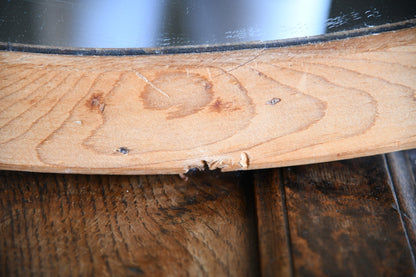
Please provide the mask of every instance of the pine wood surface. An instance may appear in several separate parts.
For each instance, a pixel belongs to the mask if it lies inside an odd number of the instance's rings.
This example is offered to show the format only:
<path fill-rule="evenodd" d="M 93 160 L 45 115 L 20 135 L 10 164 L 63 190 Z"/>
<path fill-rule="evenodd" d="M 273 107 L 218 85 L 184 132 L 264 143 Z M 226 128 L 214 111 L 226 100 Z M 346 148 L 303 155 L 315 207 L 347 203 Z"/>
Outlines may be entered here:
<path fill-rule="evenodd" d="M 184 179 L 173 175 L 137 176 L 72 175 L 29 173 L 0 171 L 0 276 L 195 276 L 414 276 L 416 268 L 412 254 L 411 238 L 416 232 L 411 225 L 401 221 L 406 211 L 396 192 L 389 187 L 390 177 L 396 187 L 401 187 L 403 179 L 391 177 L 400 175 L 388 157 L 376 156 L 351 160 L 286 168 L 232 173 L 208 172 L 193 172 Z M 400 198 L 406 202 L 410 198 Z M 403 162 L 397 159 L 396 164 Z"/>
<path fill-rule="evenodd" d="M 281 48 L 175 55 L 111 57 L 51 55 L 2 51 L 0 55 L 0 169 L 53 172 L 120 174 L 182 173 L 194 167 L 228 170 L 265 168 L 343 159 L 416 147 L 416 28 L 317 44 Z"/>

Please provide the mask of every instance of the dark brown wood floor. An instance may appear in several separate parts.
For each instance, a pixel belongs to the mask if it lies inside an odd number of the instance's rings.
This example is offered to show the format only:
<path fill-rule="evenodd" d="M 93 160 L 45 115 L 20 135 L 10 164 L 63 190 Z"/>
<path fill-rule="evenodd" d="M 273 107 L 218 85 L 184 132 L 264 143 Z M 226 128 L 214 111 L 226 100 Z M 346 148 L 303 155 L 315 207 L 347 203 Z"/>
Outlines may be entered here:
<path fill-rule="evenodd" d="M 14 172 L 0 172 L 0 276 L 142 276 L 195 276 L 415 276 L 416 232 L 416 189 L 414 176 L 416 171 L 416 150 L 385 155 L 322 164 L 237 173 L 201 172 L 191 174 L 187 181 L 177 176 L 100 176 L 41 174 Z"/>

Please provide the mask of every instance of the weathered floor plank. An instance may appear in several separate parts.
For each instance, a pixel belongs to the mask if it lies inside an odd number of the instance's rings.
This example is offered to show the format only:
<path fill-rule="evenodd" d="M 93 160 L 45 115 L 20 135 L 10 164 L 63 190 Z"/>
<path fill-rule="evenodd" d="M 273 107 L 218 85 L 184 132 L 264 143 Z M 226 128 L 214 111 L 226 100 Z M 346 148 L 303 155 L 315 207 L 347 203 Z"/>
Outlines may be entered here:
<path fill-rule="evenodd" d="M 177 275 L 224 276 L 252 276 L 258 274 L 258 268 L 255 223 L 246 200 L 244 175 L 228 174 L 204 174 L 190 177 L 187 182 L 176 176 L 96 176 L 39 174 L 0 172 L 0 276 L 37 276 L 41 275 L 60 276 L 124 276 L 128 275 L 167 276 Z"/>
<path fill-rule="evenodd" d="M 259 246 L 265 248 L 260 250 L 262 263 L 261 269 L 265 276 L 283 275 L 281 267 L 288 268 L 293 261 L 293 275 L 298 276 L 413 276 L 415 270 L 406 238 L 389 184 L 388 174 L 382 156 L 372 157 L 345 161 L 287 168 L 281 169 L 281 173 L 272 172 L 275 176 L 281 174 L 281 177 L 270 180 L 271 185 L 266 181 L 256 181 L 259 225 Z M 291 259 L 287 257 L 287 251 L 283 264 L 273 263 L 267 255 L 276 254 L 285 244 L 281 232 L 288 230 L 285 242 L 290 245 Z M 270 214 L 279 215 L 278 227 L 272 228 L 261 224 Z M 285 222 L 281 213 L 287 211 L 287 226 L 282 226 Z M 263 173 L 255 173 L 261 175 L 254 180 L 264 180 Z M 291 273 L 286 270 L 284 275 L 290 277 Z M 276 237 L 281 239 L 270 240 L 269 237 Z M 268 208 L 262 210 L 261 205 Z M 283 186 L 283 191 L 278 189 Z"/>
<path fill-rule="evenodd" d="M 406 152 L 401 151 L 399 152 L 390 153 L 386 155 L 386 164 L 389 170 L 391 181 L 391 187 L 395 196 L 396 206 L 399 213 L 401 221 L 403 225 L 411 251 L 414 263 L 416 267 L 416 190 L 416 184 L 412 164 L 414 160 L 412 162 L 410 151 Z"/>
<path fill-rule="evenodd" d="M 411 168 L 412 168 L 413 174 L 415 177 L 416 175 L 416 149 L 412 149 L 412 150 L 405 151 L 405 153 L 407 156 L 409 160 Z"/>
<path fill-rule="evenodd" d="M 290 241 L 290 235 L 287 222 L 287 212 L 285 202 L 285 196 L 283 183 L 281 181 L 281 171 L 277 169 L 273 170 L 267 170 L 257 171 L 254 175 L 254 186 L 259 236 L 259 250 L 262 276 L 288 276 L 293 275 L 293 264 Z"/>
<path fill-rule="evenodd" d="M 260 273 L 265 276 L 412 276 L 416 272 L 412 257 L 414 242 L 411 211 L 406 208 L 409 203 L 414 203 L 405 192 L 403 184 L 413 166 L 412 151 L 388 155 L 385 159 L 381 156 L 313 165 L 239 173 L 202 172 L 190 176 L 188 181 L 175 176 L 113 176 L 67 175 L 10 172 L 0 171 L 0 276 L 79 275 L 116 276 L 145 275 L 253 276 Z"/>

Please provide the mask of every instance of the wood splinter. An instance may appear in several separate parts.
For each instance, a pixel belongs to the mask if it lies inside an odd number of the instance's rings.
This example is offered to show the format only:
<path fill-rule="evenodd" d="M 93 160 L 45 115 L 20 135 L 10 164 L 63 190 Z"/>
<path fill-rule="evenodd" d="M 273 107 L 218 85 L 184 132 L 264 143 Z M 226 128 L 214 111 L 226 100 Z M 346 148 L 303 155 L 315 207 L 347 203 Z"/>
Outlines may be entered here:
<path fill-rule="evenodd" d="M 247 169 L 249 165 L 249 158 L 247 153 L 246 152 L 242 152 L 240 158 L 241 156 L 240 161 L 239 163 L 243 169 Z"/>

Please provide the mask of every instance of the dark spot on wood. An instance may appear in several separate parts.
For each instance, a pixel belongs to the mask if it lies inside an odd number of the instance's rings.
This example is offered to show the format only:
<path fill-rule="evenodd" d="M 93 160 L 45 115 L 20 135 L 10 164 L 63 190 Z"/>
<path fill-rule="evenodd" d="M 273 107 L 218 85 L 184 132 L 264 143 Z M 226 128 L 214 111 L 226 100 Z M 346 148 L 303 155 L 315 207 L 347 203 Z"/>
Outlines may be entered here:
<path fill-rule="evenodd" d="M 121 147 L 116 150 L 116 151 L 124 155 L 127 155 L 129 153 L 129 149 L 126 147 Z"/>
<path fill-rule="evenodd" d="M 268 105 L 274 105 L 282 101 L 281 100 L 280 98 L 273 97 L 275 98 L 273 98 L 265 103 Z"/>
<path fill-rule="evenodd" d="M 102 93 L 94 93 L 89 99 L 87 102 L 87 106 L 92 110 L 96 110 L 98 109 L 102 114 L 104 111 L 105 107 L 104 98 Z"/>
<path fill-rule="evenodd" d="M 173 210 L 186 212 L 190 212 L 190 210 L 186 208 L 177 206 L 171 206 L 170 209 Z"/>
<path fill-rule="evenodd" d="M 125 208 L 129 207 L 128 206 L 128 204 L 126 200 L 124 198 L 121 202 L 124 204 Z"/>
<path fill-rule="evenodd" d="M 218 97 L 214 103 L 210 106 L 210 111 L 219 113 L 223 111 L 236 111 L 241 109 L 233 104 L 235 103 L 228 101 L 230 102 L 225 102 L 220 98 Z"/>
<path fill-rule="evenodd" d="M 144 274 L 144 272 L 140 267 L 136 266 L 127 266 L 127 269 L 136 274 Z"/>
<path fill-rule="evenodd" d="M 221 112 L 222 108 L 221 109 L 222 103 L 220 98 L 217 98 L 217 99 L 211 107 L 213 107 L 210 109 L 217 112 Z"/>
<path fill-rule="evenodd" d="M 100 96 L 94 95 L 90 101 L 91 106 L 96 107 L 94 106 L 99 106 L 100 102 Z"/>
<path fill-rule="evenodd" d="M 185 200 L 186 205 L 192 205 L 197 203 L 198 202 L 195 196 L 187 198 Z"/>

